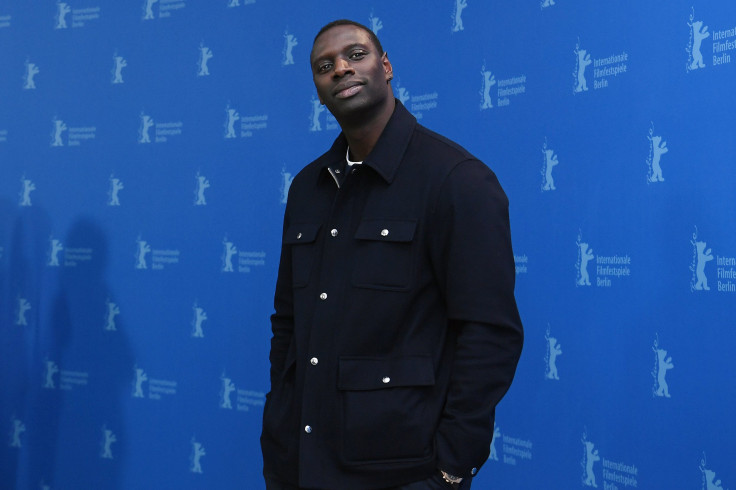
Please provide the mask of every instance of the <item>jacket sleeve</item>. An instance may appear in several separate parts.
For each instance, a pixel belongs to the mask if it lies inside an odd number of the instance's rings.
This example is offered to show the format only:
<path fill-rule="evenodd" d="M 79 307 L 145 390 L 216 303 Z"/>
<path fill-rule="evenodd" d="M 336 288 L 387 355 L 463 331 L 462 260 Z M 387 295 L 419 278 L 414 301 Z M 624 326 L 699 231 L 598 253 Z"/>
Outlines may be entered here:
<path fill-rule="evenodd" d="M 435 272 L 446 301 L 451 332 L 448 338 L 456 340 L 446 403 L 436 434 L 439 468 L 457 476 L 468 477 L 480 468 L 488 458 L 493 433 L 495 408 L 510 387 L 522 349 L 523 329 L 514 297 L 515 267 L 511 243 L 507 198 L 493 172 L 478 160 L 468 160 L 457 165 L 447 178 L 440 193 L 435 211 L 435 225 L 437 229 L 432 253 Z"/>
<path fill-rule="evenodd" d="M 269 358 L 271 366 L 270 370 L 271 382 L 282 373 L 293 334 L 294 321 L 293 314 L 292 267 L 290 246 L 285 244 L 282 239 L 280 259 L 274 299 L 274 307 L 275 311 L 271 316 L 271 326 L 273 335 L 271 341 L 271 346 Z M 282 238 L 288 226 L 288 204 L 284 219 Z"/>

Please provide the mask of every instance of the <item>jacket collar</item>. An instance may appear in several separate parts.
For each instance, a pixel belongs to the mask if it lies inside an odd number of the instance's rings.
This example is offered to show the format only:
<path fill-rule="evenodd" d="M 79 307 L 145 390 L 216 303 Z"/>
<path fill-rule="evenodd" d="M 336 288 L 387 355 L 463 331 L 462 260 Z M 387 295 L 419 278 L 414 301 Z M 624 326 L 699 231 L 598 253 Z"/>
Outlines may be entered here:
<path fill-rule="evenodd" d="M 404 154 L 407 148 L 417 122 L 415 117 L 406 109 L 400 101 L 396 99 L 396 105 L 393 113 L 372 151 L 364 160 L 362 165 L 372 168 L 376 172 L 389 184 L 393 181 Z M 340 133 L 329 150 L 323 157 L 324 163 L 322 164 L 323 170 L 332 173 L 345 167 L 345 156 L 348 144 L 344 134 Z"/>

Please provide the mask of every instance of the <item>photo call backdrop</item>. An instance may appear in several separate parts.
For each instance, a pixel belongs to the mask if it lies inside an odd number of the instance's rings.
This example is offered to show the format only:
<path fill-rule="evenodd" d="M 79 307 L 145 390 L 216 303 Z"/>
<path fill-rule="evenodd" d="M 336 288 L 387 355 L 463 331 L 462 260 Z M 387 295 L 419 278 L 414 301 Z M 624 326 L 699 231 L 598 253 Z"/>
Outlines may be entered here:
<path fill-rule="evenodd" d="M 350 1 L 246 0 L 94 0 L 42 1 L 4 0 L 0 2 L 0 427 L 0 487 L 11 489 L 262 489 L 259 431 L 268 378 L 269 325 L 286 197 L 293 175 L 328 148 L 340 131 L 336 121 L 318 102 L 308 62 L 312 41 L 321 25 L 338 18 L 352 18 L 376 30 L 394 65 L 394 94 L 426 126 L 459 142 L 496 172 L 509 197 L 519 306 L 527 337 L 514 384 L 498 408 L 490 457 L 473 482 L 476 489 L 735 489 L 736 215 L 736 3 L 731 0 L 506 0 Z"/>

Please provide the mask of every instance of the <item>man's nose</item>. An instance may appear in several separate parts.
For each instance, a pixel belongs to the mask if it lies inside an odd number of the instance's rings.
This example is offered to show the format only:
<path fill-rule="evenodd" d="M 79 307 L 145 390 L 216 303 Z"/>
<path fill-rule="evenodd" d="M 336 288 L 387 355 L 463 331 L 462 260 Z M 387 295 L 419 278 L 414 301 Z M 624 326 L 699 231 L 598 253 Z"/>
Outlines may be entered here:
<path fill-rule="evenodd" d="M 338 58 L 335 62 L 335 66 L 334 73 L 335 77 L 342 77 L 348 73 L 355 73 L 351 65 L 347 59 L 342 58 Z"/>

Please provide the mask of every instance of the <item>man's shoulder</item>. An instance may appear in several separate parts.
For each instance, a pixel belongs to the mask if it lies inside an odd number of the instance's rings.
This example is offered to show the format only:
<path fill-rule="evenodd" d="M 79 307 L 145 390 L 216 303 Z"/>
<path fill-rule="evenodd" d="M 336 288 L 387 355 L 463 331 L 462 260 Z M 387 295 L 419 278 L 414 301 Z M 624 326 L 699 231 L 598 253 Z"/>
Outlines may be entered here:
<path fill-rule="evenodd" d="M 461 145 L 447 137 L 418 124 L 414 133 L 413 150 L 418 164 L 412 168 L 431 172 L 445 182 L 449 179 L 456 185 L 467 190 L 474 189 L 476 181 L 492 182 L 500 188 L 496 175 L 492 168 L 474 155 Z"/>
<path fill-rule="evenodd" d="M 470 160 L 480 161 L 460 144 L 418 123 L 415 129 L 413 141 L 415 150 L 423 156 L 430 156 L 439 161 L 449 165 L 455 165 L 463 161 Z"/>
<path fill-rule="evenodd" d="M 340 133 L 329 148 L 316 158 L 309 163 L 298 172 L 295 178 L 299 177 L 301 181 L 302 178 L 312 175 L 318 175 L 323 168 L 330 164 L 335 162 L 344 156 L 347 144 L 342 133 Z"/>
<path fill-rule="evenodd" d="M 329 149 L 324 153 L 306 165 L 300 170 L 298 171 L 293 180 L 293 183 L 298 183 L 306 181 L 314 181 L 327 164 L 331 162 L 333 158 Z"/>
<path fill-rule="evenodd" d="M 327 164 L 330 160 L 329 150 L 307 164 L 298 174 L 302 174 L 306 175 L 313 174 L 318 174 Z"/>

